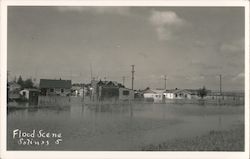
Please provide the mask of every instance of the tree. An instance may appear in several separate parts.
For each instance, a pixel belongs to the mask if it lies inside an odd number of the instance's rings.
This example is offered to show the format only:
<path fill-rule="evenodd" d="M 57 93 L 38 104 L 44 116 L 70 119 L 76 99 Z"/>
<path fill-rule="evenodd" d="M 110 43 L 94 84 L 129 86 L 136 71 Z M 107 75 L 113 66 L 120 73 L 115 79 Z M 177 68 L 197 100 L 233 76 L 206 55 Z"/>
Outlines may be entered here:
<path fill-rule="evenodd" d="M 23 82 L 23 88 L 33 88 L 34 86 L 32 85 L 34 85 L 31 78 L 28 79 Z"/>
<path fill-rule="evenodd" d="M 201 87 L 198 91 L 198 96 L 202 98 L 202 99 L 206 96 L 208 91 L 207 90 L 204 85 L 202 89 Z"/>
<path fill-rule="evenodd" d="M 18 83 L 22 88 L 24 83 L 24 82 L 21 76 L 22 75 L 20 75 L 17 81 L 17 85 Z"/>

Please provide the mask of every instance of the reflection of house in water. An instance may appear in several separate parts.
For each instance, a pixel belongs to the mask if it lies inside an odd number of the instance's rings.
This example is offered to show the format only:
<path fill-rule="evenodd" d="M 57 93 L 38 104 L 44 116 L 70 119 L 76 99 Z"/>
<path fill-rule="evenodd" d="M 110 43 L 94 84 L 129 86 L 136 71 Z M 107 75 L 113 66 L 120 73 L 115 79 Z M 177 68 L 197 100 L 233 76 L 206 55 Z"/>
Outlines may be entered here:
<path fill-rule="evenodd" d="M 91 83 L 91 90 L 90 88 L 91 94 L 90 92 L 91 100 L 94 101 L 103 101 L 108 100 L 112 101 L 121 100 L 133 100 L 134 98 L 134 91 L 130 89 L 126 88 L 121 84 L 114 81 L 97 81 L 93 80 Z"/>
<path fill-rule="evenodd" d="M 40 81 L 40 85 L 41 95 L 46 96 L 52 95 L 65 96 L 69 96 L 71 92 L 71 80 L 63 80 L 59 79 L 61 80 L 47 79 L 41 79 Z"/>

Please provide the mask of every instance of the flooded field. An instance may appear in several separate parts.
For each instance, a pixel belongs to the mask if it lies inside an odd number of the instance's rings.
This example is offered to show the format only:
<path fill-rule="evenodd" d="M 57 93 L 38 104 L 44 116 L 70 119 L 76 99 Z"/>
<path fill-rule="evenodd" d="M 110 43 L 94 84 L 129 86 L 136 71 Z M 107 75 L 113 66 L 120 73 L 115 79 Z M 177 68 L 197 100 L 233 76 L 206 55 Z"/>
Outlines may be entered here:
<path fill-rule="evenodd" d="M 7 144 L 8 150 L 76 150 L 89 151 L 96 150 L 100 151 L 111 150 L 126 150 L 130 151 L 139 150 L 148 145 L 156 145 L 164 142 L 182 139 L 187 139 L 198 136 L 201 136 L 212 131 L 223 131 L 232 129 L 236 126 L 244 123 L 244 106 L 224 106 L 202 105 L 196 105 L 186 104 L 182 105 L 170 104 L 147 104 L 115 105 L 86 105 L 82 104 L 81 99 L 76 98 L 72 98 L 71 103 L 71 107 L 57 108 L 40 108 L 18 109 L 12 109 L 8 110 L 7 121 L 7 127 L 8 140 Z M 54 144 L 54 138 L 44 138 L 44 140 L 49 140 L 50 144 L 48 145 L 24 144 L 20 144 L 19 138 L 13 138 L 13 131 L 17 129 L 26 132 L 38 131 L 53 133 L 61 133 L 61 140 L 60 144 Z M 42 140 L 41 138 L 32 138 L 33 141 Z"/>

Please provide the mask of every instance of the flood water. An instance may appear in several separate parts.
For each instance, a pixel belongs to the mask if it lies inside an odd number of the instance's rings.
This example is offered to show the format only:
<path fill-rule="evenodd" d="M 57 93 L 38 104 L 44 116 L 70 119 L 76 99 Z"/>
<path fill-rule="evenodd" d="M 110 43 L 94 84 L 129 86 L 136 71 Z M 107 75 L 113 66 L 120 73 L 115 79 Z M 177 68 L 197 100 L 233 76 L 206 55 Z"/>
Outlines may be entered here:
<path fill-rule="evenodd" d="M 110 150 L 129 150 L 127 151 L 140 150 L 144 146 L 151 144 L 157 144 L 179 138 L 188 138 L 205 134 L 212 130 L 227 130 L 232 128 L 238 124 L 244 123 L 244 106 L 224 106 L 202 105 L 194 105 L 186 104 L 182 105 L 170 104 L 149 104 L 113 105 L 83 105 L 78 98 L 71 98 L 72 106 L 63 108 L 41 108 L 19 109 L 9 110 L 7 117 L 7 133 L 8 137 L 7 146 L 8 150 L 76 150 L 89 151 L 96 150 L 101 151 Z M 18 138 L 13 139 L 13 130 L 17 129 L 27 132 L 32 132 L 32 130 L 53 133 L 61 133 L 61 137 L 62 141 L 58 144 L 54 144 L 54 138 L 44 138 L 44 140 L 49 140 L 50 144 L 46 146 L 44 145 L 26 145 L 18 144 Z M 41 138 L 31 138 L 34 140 L 41 140 Z"/>

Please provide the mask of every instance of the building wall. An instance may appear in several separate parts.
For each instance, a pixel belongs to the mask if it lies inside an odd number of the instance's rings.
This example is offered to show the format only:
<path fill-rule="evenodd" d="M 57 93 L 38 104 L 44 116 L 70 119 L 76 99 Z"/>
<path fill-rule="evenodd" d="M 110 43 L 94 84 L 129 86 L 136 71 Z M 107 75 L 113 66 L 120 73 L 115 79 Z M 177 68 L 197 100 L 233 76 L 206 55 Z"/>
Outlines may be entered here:
<path fill-rule="evenodd" d="M 100 93 L 97 93 L 97 97 L 98 100 L 115 100 L 119 99 L 119 88 L 117 87 L 105 87 L 99 86 L 98 89 L 98 91 L 96 91 Z"/>
<path fill-rule="evenodd" d="M 51 96 L 49 95 L 54 95 L 65 96 L 70 95 L 71 91 L 71 89 L 63 88 L 43 88 L 41 89 L 42 95 Z"/>
<path fill-rule="evenodd" d="M 162 103 L 163 102 L 163 98 L 164 94 L 160 94 L 156 93 L 158 94 L 154 94 L 154 102 L 157 103 Z"/>
<path fill-rule="evenodd" d="M 119 88 L 119 100 L 133 100 L 134 98 L 134 91 L 129 89 L 123 88 Z"/>
<path fill-rule="evenodd" d="M 180 91 L 182 92 L 175 93 L 171 92 L 165 93 L 164 92 L 166 99 L 195 99 L 195 96 L 193 96 L 190 94 L 184 91 Z"/>
<path fill-rule="evenodd" d="M 167 100 L 168 99 L 174 99 L 174 94 L 172 93 L 164 93 L 164 94 Z"/>
<path fill-rule="evenodd" d="M 177 92 L 179 93 L 174 93 L 174 99 L 191 99 L 192 97 L 190 96 L 192 95 L 186 92 Z"/>
<path fill-rule="evenodd" d="M 154 98 L 155 93 L 144 93 L 143 96 L 145 98 Z"/>

